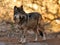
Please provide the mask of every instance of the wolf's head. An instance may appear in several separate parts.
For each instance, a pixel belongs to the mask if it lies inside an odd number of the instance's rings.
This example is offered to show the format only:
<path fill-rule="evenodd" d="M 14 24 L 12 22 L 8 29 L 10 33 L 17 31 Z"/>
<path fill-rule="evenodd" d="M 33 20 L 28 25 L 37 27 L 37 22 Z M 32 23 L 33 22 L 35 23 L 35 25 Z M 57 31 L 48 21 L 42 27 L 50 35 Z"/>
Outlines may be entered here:
<path fill-rule="evenodd" d="M 26 18 L 26 14 L 24 10 L 23 11 L 23 6 L 20 7 L 14 6 L 14 21 L 18 23 L 23 23 L 24 22 Z"/>

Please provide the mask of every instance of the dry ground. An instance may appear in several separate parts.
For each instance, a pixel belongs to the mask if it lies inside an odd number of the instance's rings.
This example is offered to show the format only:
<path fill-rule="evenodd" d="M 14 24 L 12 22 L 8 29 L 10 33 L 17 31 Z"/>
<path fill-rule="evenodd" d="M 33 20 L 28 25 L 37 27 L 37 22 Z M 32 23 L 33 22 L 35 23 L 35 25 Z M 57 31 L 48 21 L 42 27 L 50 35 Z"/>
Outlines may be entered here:
<path fill-rule="evenodd" d="M 26 32 L 27 36 L 26 34 L 27 39 L 27 43 L 23 44 L 19 43 L 21 42 L 19 41 L 22 35 L 21 30 L 18 29 L 16 24 L 4 22 L 0 23 L 0 42 L 4 43 L 6 45 L 59 45 L 60 43 L 60 32 L 56 33 L 50 33 L 46 34 L 46 36 L 47 40 L 42 40 L 42 39 L 39 35 L 38 37 L 38 41 L 35 42 L 34 40 L 35 36 L 35 34 L 32 35 L 27 33 Z M 29 42 L 28 43 L 28 41 L 29 41 Z"/>

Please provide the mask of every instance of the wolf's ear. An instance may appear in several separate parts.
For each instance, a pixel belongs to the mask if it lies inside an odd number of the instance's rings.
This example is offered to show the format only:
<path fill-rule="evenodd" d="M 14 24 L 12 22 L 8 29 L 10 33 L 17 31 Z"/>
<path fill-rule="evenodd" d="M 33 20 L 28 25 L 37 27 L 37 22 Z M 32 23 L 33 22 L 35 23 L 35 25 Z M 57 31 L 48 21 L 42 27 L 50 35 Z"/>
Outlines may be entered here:
<path fill-rule="evenodd" d="M 14 6 L 14 11 L 17 11 L 17 6 Z"/>
<path fill-rule="evenodd" d="M 23 5 L 21 5 L 21 8 L 23 8 Z"/>
<path fill-rule="evenodd" d="M 14 8 L 17 8 L 17 6 L 14 6 Z"/>
<path fill-rule="evenodd" d="M 23 5 L 21 5 L 20 9 L 23 10 Z"/>
<path fill-rule="evenodd" d="M 16 6 L 14 6 L 14 16 L 18 11 L 18 7 Z"/>

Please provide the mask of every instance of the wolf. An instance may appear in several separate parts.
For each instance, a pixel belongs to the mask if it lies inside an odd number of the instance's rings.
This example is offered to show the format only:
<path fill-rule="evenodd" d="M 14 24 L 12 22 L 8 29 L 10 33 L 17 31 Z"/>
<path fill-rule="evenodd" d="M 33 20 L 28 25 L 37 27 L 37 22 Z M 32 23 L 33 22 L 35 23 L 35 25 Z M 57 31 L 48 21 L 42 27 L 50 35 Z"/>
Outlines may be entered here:
<path fill-rule="evenodd" d="M 38 27 L 39 23 L 39 21 L 43 20 L 42 19 L 42 17 L 40 13 L 36 12 L 26 13 L 23 8 L 23 4 L 21 7 L 14 6 L 14 19 L 15 23 L 16 23 L 20 26 L 21 30 L 23 27 L 23 33 L 24 35 L 23 36 L 25 37 L 26 30 L 27 31 L 31 29 L 35 32 L 36 36 L 35 41 L 37 41 L 37 40 L 38 34 L 37 36 L 38 32 L 42 37 L 45 37 L 45 35 L 44 35 L 42 30 L 41 32 L 39 27 L 38 29 L 39 25 Z M 43 30 L 44 30 L 44 26 L 42 29 Z M 41 23 L 40 26 L 41 28 Z M 21 40 L 22 40 L 22 39 L 21 38 Z M 24 42 L 25 42 L 25 41 L 24 40 Z"/>

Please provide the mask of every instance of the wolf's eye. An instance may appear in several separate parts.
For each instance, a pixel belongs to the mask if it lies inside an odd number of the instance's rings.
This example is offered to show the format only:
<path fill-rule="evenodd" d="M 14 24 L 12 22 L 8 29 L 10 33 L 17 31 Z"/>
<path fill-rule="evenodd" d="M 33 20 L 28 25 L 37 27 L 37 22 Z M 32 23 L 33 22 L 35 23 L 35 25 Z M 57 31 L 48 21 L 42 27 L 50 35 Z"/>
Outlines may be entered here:
<path fill-rule="evenodd" d="M 21 19 L 21 16 L 18 18 Z"/>

